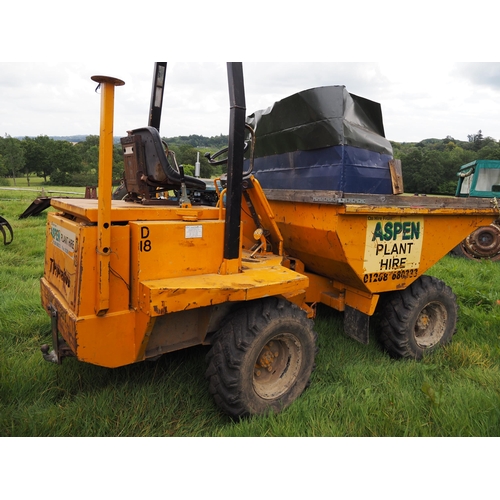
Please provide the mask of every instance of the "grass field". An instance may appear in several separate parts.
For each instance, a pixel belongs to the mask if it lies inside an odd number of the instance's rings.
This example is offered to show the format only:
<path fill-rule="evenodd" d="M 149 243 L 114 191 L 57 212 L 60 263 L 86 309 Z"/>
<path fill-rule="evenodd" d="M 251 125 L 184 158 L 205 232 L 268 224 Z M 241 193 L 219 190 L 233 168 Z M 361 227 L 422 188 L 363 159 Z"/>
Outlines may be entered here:
<path fill-rule="evenodd" d="M 116 369 L 107 369 L 68 359 L 60 366 L 44 362 L 39 347 L 50 342 L 50 320 L 40 305 L 39 280 L 43 271 L 45 214 L 18 221 L 19 216 L 38 194 L 31 191 L 9 191 L 0 189 L 0 215 L 8 219 L 14 228 L 14 242 L 8 246 L 0 245 L 0 436 L 9 436 L 173 436 L 177 437 L 300 436 L 344 437 L 355 436 L 500 436 L 500 265 L 488 262 L 474 262 L 446 257 L 428 272 L 445 281 L 457 295 L 460 309 L 458 331 L 452 343 L 420 362 L 391 360 L 380 348 L 374 330 L 367 347 L 343 336 L 341 314 L 323 307 L 319 308 L 315 325 L 319 339 L 319 351 L 311 385 L 293 405 L 281 414 L 255 417 L 235 423 L 219 412 L 212 400 L 204 377 L 206 346 L 168 354 L 154 362 L 147 362 Z M 51 190 L 72 191 L 76 189 L 46 188 Z M 33 179 L 30 188 L 38 189 Z"/>

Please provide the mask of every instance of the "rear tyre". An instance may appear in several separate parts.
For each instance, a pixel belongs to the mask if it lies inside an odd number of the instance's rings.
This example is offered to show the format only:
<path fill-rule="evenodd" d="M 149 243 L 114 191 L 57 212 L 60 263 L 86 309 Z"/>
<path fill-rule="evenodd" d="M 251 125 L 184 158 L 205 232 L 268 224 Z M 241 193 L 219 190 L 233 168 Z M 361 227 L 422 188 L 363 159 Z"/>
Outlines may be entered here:
<path fill-rule="evenodd" d="M 471 258 L 467 255 L 465 254 L 463 246 L 463 242 L 460 243 L 450 251 L 450 253 L 453 257 L 464 258 Z"/>
<path fill-rule="evenodd" d="M 451 341 L 452 337 L 456 331 L 456 325 L 458 313 L 456 298 L 451 289 L 440 280 L 434 277 L 424 275 L 404 290 L 389 293 L 382 300 L 380 314 L 381 318 L 379 336 L 382 343 L 389 354 L 395 358 L 407 358 L 419 360 L 426 354 Z"/>
<path fill-rule="evenodd" d="M 207 356 L 208 366 L 206 377 L 209 381 L 209 389 L 217 405 L 231 417 L 236 418 L 265 413 L 269 411 L 277 413 L 290 405 L 307 388 L 313 368 L 316 351 L 316 334 L 313 329 L 313 321 L 308 319 L 304 311 L 286 300 L 271 297 L 249 303 L 229 317 L 219 332 L 212 348 Z"/>

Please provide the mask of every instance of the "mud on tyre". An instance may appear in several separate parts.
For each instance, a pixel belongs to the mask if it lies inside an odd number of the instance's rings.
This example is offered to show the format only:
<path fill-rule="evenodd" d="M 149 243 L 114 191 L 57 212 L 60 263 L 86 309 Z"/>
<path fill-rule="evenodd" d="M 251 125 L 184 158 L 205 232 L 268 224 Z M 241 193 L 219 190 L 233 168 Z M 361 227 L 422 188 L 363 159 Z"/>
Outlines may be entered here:
<path fill-rule="evenodd" d="M 440 280 L 434 277 L 423 275 L 417 280 L 404 290 L 391 292 L 381 299 L 379 314 L 379 337 L 386 351 L 394 358 L 408 358 L 420 360 L 425 354 L 434 350 L 439 346 L 450 342 L 456 330 L 458 311 L 456 297 L 448 286 Z"/>
<path fill-rule="evenodd" d="M 278 412 L 290 405 L 307 387 L 313 370 L 316 351 L 316 334 L 313 329 L 313 323 L 299 307 L 283 299 L 273 297 L 250 302 L 231 315 L 221 328 L 207 357 L 208 365 L 206 377 L 209 381 L 209 389 L 217 405 L 233 418 L 265 413 L 269 411 Z"/>

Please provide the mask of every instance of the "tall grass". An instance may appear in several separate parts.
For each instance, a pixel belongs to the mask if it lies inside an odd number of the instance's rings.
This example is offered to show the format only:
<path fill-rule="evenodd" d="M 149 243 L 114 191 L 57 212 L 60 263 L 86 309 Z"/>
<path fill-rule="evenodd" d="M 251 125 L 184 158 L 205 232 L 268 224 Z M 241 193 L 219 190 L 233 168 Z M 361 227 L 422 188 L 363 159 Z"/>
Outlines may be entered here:
<path fill-rule="evenodd" d="M 17 219 L 37 193 L 0 191 L 0 214 L 10 221 L 14 229 L 14 243 L 0 248 L 0 435 L 5 436 L 416 436 L 498 436 L 500 432 L 500 311 L 500 265 L 488 262 L 474 262 L 446 257 L 432 268 L 430 273 L 446 281 L 457 295 L 460 308 L 459 328 L 453 342 L 420 362 L 391 360 L 379 347 L 374 329 L 371 333 L 370 344 L 365 346 L 343 336 L 341 313 L 320 306 L 315 324 L 319 339 L 319 351 L 311 385 L 293 405 L 281 414 L 260 416 L 234 422 L 218 411 L 211 398 L 204 378 L 206 347 L 197 347 L 165 355 L 155 362 L 147 362 L 116 369 L 106 369 L 67 358 L 60 367 L 43 361 L 39 346 L 50 342 L 50 320 L 40 305 L 39 279 L 43 273 L 45 213 L 23 220 Z"/>

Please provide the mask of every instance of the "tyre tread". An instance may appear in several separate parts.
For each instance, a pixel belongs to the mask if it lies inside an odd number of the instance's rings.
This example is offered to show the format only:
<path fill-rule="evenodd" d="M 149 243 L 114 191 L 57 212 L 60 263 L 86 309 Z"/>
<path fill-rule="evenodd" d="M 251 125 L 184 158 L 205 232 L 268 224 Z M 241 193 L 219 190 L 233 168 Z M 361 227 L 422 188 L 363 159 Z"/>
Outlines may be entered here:
<path fill-rule="evenodd" d="M 241 387 L 241 368 L 246 352 L 264 329 L 272 322 L 286 319 L 299 323 L 309 330 L 314 339 L 314 356 L 317 350 L 316 343 L 317 335 L 312 326 L 312 320 L 307 319 L 305 312 L 293 303 L 274 297 L 258 300 L 245 307 L 240 308 L 228 317 L 220 329 L 206 358 L 208 365 L 205 375 L 209 382 L 209 390 L 219 408 L 234 418 L 240 418 L 250 414 L 247 398 Z M 304 389 L 310 382 L 310 376 L 314 367 L 314 362 L 308 374 Z"/>
<path fill-rule="evenodd" d="M 404 290 L 387 293 L 381 302 L 381 315 L 379 337 L 382 344 L 391 357 L 400 358 L 422 359 L 424 352 L 428 352 L 438 345 L 447 343 L 456 332 L 456 318 L 451 331 L 447 331 L 440 342 L 431 348 L 423 349 L 414 345 L 408 332 L 408 327 L 415 310 L 425 297 L 435 295 L 442 297 L 448 303 L 454 305 L 454 311 L 450 311 L 457 317 L 458 309 L 456 302 L 456 297 L 448 286 L 442 281 L 432 276 L 424 275 Z"/>

